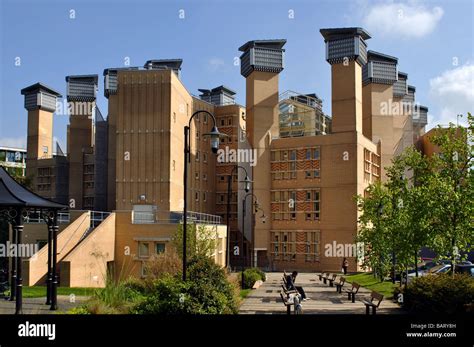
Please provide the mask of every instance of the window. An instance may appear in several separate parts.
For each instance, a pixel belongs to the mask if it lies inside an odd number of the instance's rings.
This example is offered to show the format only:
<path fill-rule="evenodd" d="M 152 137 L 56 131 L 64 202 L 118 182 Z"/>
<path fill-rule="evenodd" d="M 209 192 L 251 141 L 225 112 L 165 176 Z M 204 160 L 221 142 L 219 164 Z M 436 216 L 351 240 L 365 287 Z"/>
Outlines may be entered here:
<path fill-rule="evenodd" d="M 198 180 L 199 180 L 199 172 L 195 172 L 195 179 Z"/>
<path fill-rule="evenodd" d="M 296 150 L 291 150 L 290 153 L 290 160 L 294 161 L 295 159 L 296 161 Z"/>
<path fill-rule="evenodd" d="M 306 200 L 311 200 L 311 191 L 307 191 L 306 194 Z"/>
<path fill-rule="evenodd" d="M 198 131 L 196 131 L 196 139 L 199 139 L 200 137 L 200 132 Z"/>
<path fill-rule="evenodd" d="M 175 124 L 176 120 L 176 114 L 177 113 L 173 112 L 173 121 Z"/>
<path fill-rule="evenodd" d="M 172 168 L 174 172 L 175 170 L 175 160 L 173 160 L 172 163 Z"/>
<path fill-rule="evenodd" d="M 197 192 L 195 192 L 195 200 L 198 201 L 199 201 L 199 193 Z"/>
<path fill-rule="evenodd" d="M 203 153 L 203 159 L 204 163 L 207 163 L 207 153 Z"/>
<path fill-rule="evenodd" d="M 311 171 L 305 171 L 305 178 L 311 178 L 312 174 Z"/>
<path fill-rule="evenodd" d="M 220 194 L 219 197 L 220 202 L 224 202 L 224 198 L 225 198 L 224 194 Z"/>
<path fill-rule="evenodd" d="M 207 174 L 205 173 L 203 173 L 203 180 L 206 181 L 207 181 Z"/>
<path fill-rule="evenodd" d="M 204 114 L 204 120 L 203 118 L 204 124 L 207 124 L 208 119 L 208 115 L 206 114 Z"/>
<path fill-rule="evenodd" d="M 138 254 L 140 258 L 145 257 L 149 257 L 149 243 L 147 242 L 139 242 L 139 247 Z"/>
<path fill-rule="evenodd" d="M 309 160 L 311 159 L 311 151 L 312 150 L 308 149 L 306 151 L 306 159 Z"/>
<path fill-rule="evenodd" d="M 220 120 L 221 126 L 225 126 L 225 119 L 222 119 Z"/>
<path fill-rule="evenodd" d="M 232 118 L 229 118 L 228 121 L 228 125 L 231 126 L 232 124 Z"/>
<path fill-rule="evenodd" d="M 313 175 L 314 173 L 314 177 L 319 178 L 320 177 L 320 173 L 319 169 L 315 169 L 317 170 L 314 170 Z"/>
<path fill-rule="evenodd" d="M 220 181 L 224 181 L 225 180 L 225 176 L 221 175 L 219 176 L 220 180 Z"/>
<path fill-rule="evenodd" d="M 47 154 L 48 152 L 48 146 L 43 146 L 42 148 L 43 154 Z"/>
<path fill-rule="evenodd" d="M 206 202 L 207 200 L 207 195 L 205 191 L 203 194 L 203 201 Z"/>
<path fill-rule="evenodd" d="M 200 151 L 196 151 L 195 160 L 195 161 L 199 162 L 200 158 Z"/>
<path fill-rule="evenodd" d="M 166 248 L 164 243 L 156 243 L 155 247 L 156 253 L 156 254 L 160 254 L 164 253 Z"/>
<path fill-rule="evenodd" d="M 314 192 L 313 199 L 314 200 L 313 204 L 314 218 L 315 220 L 319 220 L 320 218 L 320 193 L 318 192 Z"/>
<path fill-rule="evenodd" d="M 313 148 L 313 159 L 317 160 L 320 159 L 320 152 L 319 148 L 315 148 L 314 150 Z"/>

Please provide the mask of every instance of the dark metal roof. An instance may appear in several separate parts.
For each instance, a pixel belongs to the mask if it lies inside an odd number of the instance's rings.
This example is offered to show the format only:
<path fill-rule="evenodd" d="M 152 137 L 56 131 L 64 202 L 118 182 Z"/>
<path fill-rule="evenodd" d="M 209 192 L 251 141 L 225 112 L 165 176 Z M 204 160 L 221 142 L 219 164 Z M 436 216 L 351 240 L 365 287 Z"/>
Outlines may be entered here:
<path fill-rule="evenodd" d="M 221 92 L 225 92 L 227 94 L 231 95 L 235 95 L 236 93 L 237 92 L 223 85 L 222 85 L 220 86 L 219 86 L 209 90 L 210 89 L 199 89 L 197 90 L 206 95 L 215 94 L 217 94 Z"/>
<path fill-rule="evenodd" d="M 98 82 L 98 75 L 96 74 L 92 74 L 90 75 L 74 75 L 66 76 L 66 82 L 69 82 L 70 79 L 75 80 L 86 80 L 93 81 L 96 85 Z"/>
<path fill-rule="evenodd" d="M 181 59 L 156 59 L 152 60 L 148 60 L 144 65 L 144 68 L 147 68 L 156 66 L 160 66 L 167 67 L 173 69 L 181 69 L 181 64 L 182 66 L 183 60 Z"/>
<path fill-rule="evenodd" d="M 400 77 L 404 77 L 406 79 L 408 78 L 408 74 L 400 71 L 398 71 L 398 76 Z"/>
<path fill-rule="evenodd" d="M 420 111 L 428 112 L 428 108 L 429 107 L 425 106 L 420 105 L 419 108 Z"/>
<path fill-rule="evenodd" d="M 22 89 L 21 92 L 22 95 L 36 93 L 40 91 L 44 91 L 57 97 L 62 97 L 62 96 L 59 92 L 48 86 L 42 83 L 39 82 Z"/>
<path fill-rule="evenodd" d="M 369 50 L 367 53 L 368 60 L 384 61 L 388 62 L 392 62 L 396 63 L 398 62 L 398 58 L 393 56 L 388 55 L 375 51 Z"/>
<path fill-rule="evenodd" d="M 135 70 L 139 70 L 139 67 L 122 67 L 118 68 L 108 68 L 104 69 L 103 74 L 105 76 L 111 71 L 120 71 Z"/>
<path fill-rule="evenodd" d="M 408 85 L 408 90 L 415 92 L 416 91 L 416 87 L 411 85 Z"/>
<path fill-rule="evenodd" d="M 6 171 L 3 167 L 0 167 L 0 206 L 7 207 L 31 207 L 36 208 L 59 209 L 67 208 L 67 206 L 52 201 L 44 198 L 32 192 L 14 180 Z"/>
<path fill-rule="evenodd" d="M 372 38 L 369 33 L 365 29 L 358 27 L 349 27 L 347 28 L 330 28 L 320 29 L 321 34 L 325 40 L 325 41 L 339 39 L 354 36 L 361 36 L 365 40 Z"/>
<path fill-rule="evenodd" d="M 282 49 L 283 47 L 286 43 L 286 39 L 270 39 L 266 40 L 253 40 L 249 41 L 240 47 L 239 50 L 240 51 L 244 52 L 253 47 L 261 47 L 277 49 Z"/>

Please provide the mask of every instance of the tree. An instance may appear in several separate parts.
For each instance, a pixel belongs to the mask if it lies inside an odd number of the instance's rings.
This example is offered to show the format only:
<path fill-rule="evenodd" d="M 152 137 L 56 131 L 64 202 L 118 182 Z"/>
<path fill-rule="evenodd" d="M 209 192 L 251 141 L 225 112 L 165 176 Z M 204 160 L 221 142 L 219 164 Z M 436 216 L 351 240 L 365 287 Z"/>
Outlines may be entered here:
<path fill-rule="evenodd" d="M 439 149 L 439 153 L 434 154 L 431 159 L 432 168 L 431 187 L 431 195 L 438 202 L 432 227 L 436 236 L 433 241 L 433 249 L 440 254 L 450 257 L 453 269 L 458 258 L 463 259 L 472 248 L 474 241 L 473 219 L 474 211 L 474 191 L 472 170 L 474 157 L 473 142 L 474 117 L 468 112 L 468 128 L 460 127 L 450 123 L 448 128 L 438 128 L 431 140 Z"/>
<path fill-rule="evenodd" d="M 203 225 L 189 224 L 187 226 L 187 238 L 186 242 L 187 250 L 187 259 L 191 259 L 197 255 L 209 257 L 213 255 L 217 246 L 216 239 L 217 241 L 216 232 L 212 227 Z M 183 256 L 183 225 L 179 224 L 177 229 L 172 239 L 172 242 L 180 258 Z"/>

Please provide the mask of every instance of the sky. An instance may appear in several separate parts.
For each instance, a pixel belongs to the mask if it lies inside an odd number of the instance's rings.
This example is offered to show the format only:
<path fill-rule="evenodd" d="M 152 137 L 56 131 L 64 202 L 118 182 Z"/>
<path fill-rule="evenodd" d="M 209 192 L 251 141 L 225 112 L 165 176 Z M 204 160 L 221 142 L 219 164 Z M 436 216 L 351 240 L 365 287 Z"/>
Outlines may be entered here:
<path fill-rule="evenodd" d="M 183 58 L 182 81 L 190 93 L 198 95 L 198 88 L 208 89 L 224 84 L 237 92 L 237 102 L 245 106 L 245 81 L 236 62 L 240 54 L 238 47 L 252 39 L 286 39 L 285 52 L 285 68 L 280 74 L 280 92 L 290 90 L 302 93 L 315 93 L 323 99 L 323 111 L 330 115 L 330 66 L 325 60 L 325 46 L 318 29 L 336 27 L 363 27 L 373 36 L 367 43 L 369 49 L 398 57 L 398 70 L 408 73 L 408 84 L 416 86 L 416 98 L 419 103 L 429 107 L 429 127 L 459 121 L 456 115 L 474 111 L 474 2 L 470 0 L 413 1 L 279 0 L 195 0 L 189 1 L 135 0 L 57 1 L 43 0 L 0 0 L 0 145 L 26 148 L 27 111 L 23 107 L 22 88 L 40 81 L 66 95 L 65 76 L 79 74 L 99 74 L 98 106 L 103 115 L 107 116 L 107 100 L 103 95 L 103 70 L 110 67 L 141 66 L 149 59 Z M 54 115 L 54 137 L 66 150 L 66 137 L 67 115 Z"/>

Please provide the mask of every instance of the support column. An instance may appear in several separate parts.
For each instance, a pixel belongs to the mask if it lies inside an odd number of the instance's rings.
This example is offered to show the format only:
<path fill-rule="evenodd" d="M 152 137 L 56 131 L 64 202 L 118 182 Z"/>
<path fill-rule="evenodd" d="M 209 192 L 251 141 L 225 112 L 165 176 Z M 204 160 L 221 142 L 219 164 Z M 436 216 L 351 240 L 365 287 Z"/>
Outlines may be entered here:
<path fill-rule="evenodd" d="M 15 255 L 12 259 L 11 263 L 10 282 L 10 301 L 14 301 L 16 296 L 16 282 L 17 274 L 16 270 L 17 262 L 17 255 L 15 251 Z M 12 242 L 16 247 L 17 243 L 17 231 L 14 223 L 11 223 L 12 229 Z"/>
<path fill-rule="evenodd" d="M 53 228 L 52 221 L 48 220 L 48 252 L 48 259 L 47 261 L 48 267 L 46 283 L 47 289 L 47 299 L 45 304 L 47 305 L 51 305 L 51 289 L 53 272 L 52 271 L 52 248 Z"/>
<path fill-rule="evenodd" d="M 18 254 L 19 246 L 21 243 L 22 238 L 23 224 L 21 211 L 17 211 L 17 213 L 14 230 L 16 229 L 16 259 L 17 264 L 16 277 L 16 297 L 15 314 L 22 314 L 22 258 L 21 254 Z"/>
<path fill-rule="evenodd" d="M 57 237 L 59 226 L 58 228 L 57 215 L 57 211 L 55 211 L 54 214 L 52 230 L 53 230 L 52 237 L 52 242 L 53 246 L 52 253 L 52 273 L 51 296 L 51 305 L 50 310 L 57 310 L 57 288 L 58 284 L 57 265 Z"/>

